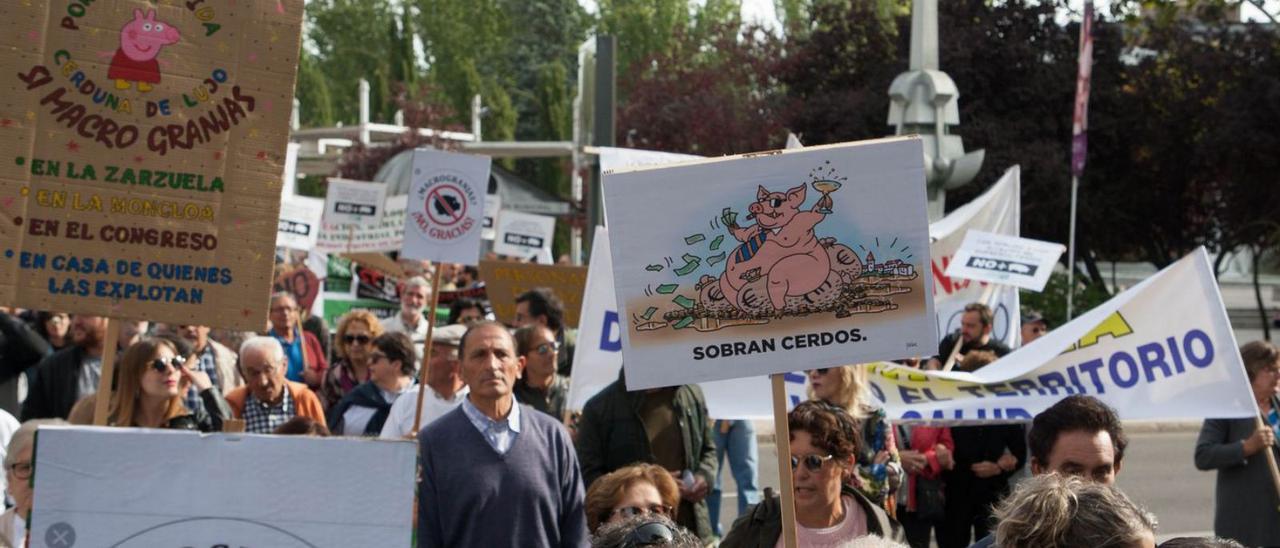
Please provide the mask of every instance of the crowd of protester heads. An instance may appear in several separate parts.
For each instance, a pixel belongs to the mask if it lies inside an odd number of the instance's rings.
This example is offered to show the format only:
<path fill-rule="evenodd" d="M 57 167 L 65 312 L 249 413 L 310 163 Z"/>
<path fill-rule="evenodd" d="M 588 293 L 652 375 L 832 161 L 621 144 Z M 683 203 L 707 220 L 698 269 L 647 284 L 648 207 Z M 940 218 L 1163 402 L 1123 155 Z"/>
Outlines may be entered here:
<path fill-rule="evenodd" d="M 685 386 L 633 392 L 625 389 L 625 373 L 588 402 L 581 416 L 569 412 L 567 400 L 575 332 L 566 326 L 563 302 L 550 289 L 538 288 L 517 295 L 512 325 L 492 322 L 486 301 L 462 296 L 451 301 L 446 324 L 433 329 L 434 350 L 418 387 L 425 336 L 425 277 L 406 285 L 415 295 L 396 317 L 380 319 L 369 311 L 355 310 L 337 319 L 333 335 L 289 294 L 272 294 L 269 320 L 260 334 L 122 320 L 119 338 L 107 340 L 105 318 L 66 313 L 0 310 L 0 382 L 20 385 L 18 400 L 0 404 L 20 411 L 22 423 L 0 410 L 0 435 L 10 504 L 0 519 L 0 545 L 20 545 L 31 504 L 33 435 L 43 425 L 94 423 L 103 352 L 113 344 L 119 355 L 105 417 L 107 425 L 217 432 L 232 424 L 251 433 L 306 436 L 375 436 L 418 439 L 425 456 L 437 439 L 456 439 L 456 429 L 482 428 L 472 457 L 445 456 L 448 462 L 479 466 L 503 486 L 510 475 L 553 484 L 504 496 L 550 498 L 531 507 L 559 510 L 512 523 L 532 545 L 651 546 L 697 547 L 717 543 L 726 548 L 779 546 L 782 538 L 782 497 L 755 492 L 755 443 L 734 480 L 752 483 L 751 502 L 743 500 L 732 527 L 721 528 L 718 499 L 708 510 L 707 492 L 719 493 L 719 469 L 734 421 L 711 421 L 699 387 Z M 1143 548 L 1156 546 L 1157 519 L 1115 487 L 1129 441 L 1116 411 L 1091 396 L 1067 396 L 1023 425 L 894 424 L 870 395 L 867 367 L 852 365 L 807 370 L 808 399 L 787 414 L 796 527 L 800 545 L 859 547 L 1044 547 Z M 1280 546 L 1280 525 L 1264 460 L 1254 456 L 1275 449 L 1280 407 L 1280 348 L 1254 341 L 1240 350 L 1264 426 L 1252 419 L 1206 420 L 1195 448 L 1195 466 L 1217 472 L 1215 530 L 1221 537 L 1174 537 L 1161 548 Z M 960 329 L 946 336 L 937 355 L 899 361 L 913 368 L 978 371 L 1011 350 L 991 337 L 991 311 L 980 304 L 964 309 Z M 430 496 L 468 483 L 440 483 L 429 456 L 419 477 L 419 546 L 437 546 L 486 537 L 457 524 L 429 523 L 448 511 L 431 507 Z M 1042 315 L 1031 312 L 1022 316 L 1021 344 L 1030 343 L 1050 329 Z M 473 267 L 449 270 L 449 290 L 475 288 L 481 283 Z M 428 391 L 417 422 L 412 414 L 418 391 Z M 494 451 L 517 464 L 488 460 Z M 1031 476 L 1012 481 L 1025 464 Z"/>

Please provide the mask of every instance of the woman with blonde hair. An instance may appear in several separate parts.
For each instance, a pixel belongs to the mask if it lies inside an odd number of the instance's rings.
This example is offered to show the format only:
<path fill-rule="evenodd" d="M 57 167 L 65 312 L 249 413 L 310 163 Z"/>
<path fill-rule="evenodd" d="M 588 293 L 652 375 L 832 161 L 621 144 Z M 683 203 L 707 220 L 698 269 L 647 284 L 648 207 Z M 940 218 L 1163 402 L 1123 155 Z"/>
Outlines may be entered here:
<path fill-rule="evenodd" d="M 667 470 L 655 464 L 637 463 L 619 469 L 600 477 L 592 483 L 586 494 L 585 507 L 589 530 L 593 535 L 604 524 L 616 522 L 640 514 L 657 514 L 675 520 L 680 501 L 679 489 L 675 481 Z"/>
<path fill-rule="evenodd" d="M 868 388 L 868 367 L 864 365 L 847 365 L 836 367 L 813 369 L 808 372 L 809 383 L 808 394 L 811 400 L 823 402 L 845 410 L 854 420 L 858 430 L 849 434 L 859 437 L 859 450 L 856 456 L 856 468 L 852 477 L 852 485 L 874 502 L 892 514 L 896 509 L 896 502 L 892 494 L 898 490 L 903 474 L 893 428 L 887 419 L 883 408 L 873 404 Z"/>
<path fill-rule="evenodd" d="M 229 405 L 206 373 L 193 369 L 187 365 L 194 357 L 188 345 L 182 345 L 168 337 L 144 338 L 132 345 L 124 352 L 119 365 L 116 390 L 112 395 L 108 423 L 115 426 L 199 430 L 204 432 L 221 431 L 224 419 L 231 417 Z M 183 404 L 188 385 L 194 385 L 206 409 L 189 410 Z"/>
<path fill-rule="evenodd" d="M 354 310 L 342 316 L 339 320 L 335 337 L 334 352 L 335 358 L 325 374 L 320 391 L 320 399 L 326 410 L 332 408 L 344 397 L 361 384 L 370 380 L 369 360 L 372 341 L 383 333 L 383 328 L 376 316 L 365 310 Z"/>
<path fill-rule="evenodd" d="M 1114 486 L 1086 481 L 1074 476 L 1063 476 L 1053 473 L 1033 477 L 1022 482 L 996 509 L 996 545 L 1005 548 L 1078 547 L 1101 548 L 1155 548 L 1156 518 L 1134 503 Z"/>

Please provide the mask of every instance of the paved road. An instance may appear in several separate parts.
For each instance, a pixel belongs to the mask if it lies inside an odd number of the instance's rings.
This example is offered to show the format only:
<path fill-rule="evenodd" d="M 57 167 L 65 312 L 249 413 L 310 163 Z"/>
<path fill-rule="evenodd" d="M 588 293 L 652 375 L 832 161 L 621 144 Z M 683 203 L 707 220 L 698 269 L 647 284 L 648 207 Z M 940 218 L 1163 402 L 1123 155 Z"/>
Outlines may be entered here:
<path fill-rule="evenodd" d="M 1197 431 L 1169 433 L 1142 433 L 1132 434 L 1119 479 L 1119 485 L 1132 498 L 1152 511 L 1159 518 L 1158 540 L 1179 536 L 1195 536 L 1208 534 L 1212 531 L 1214 473 L 1196 470 L 1192 461 Z M 774 486 L 778 484 L 776 448 L 771 442 L 760 446 L 760 478 L 762 486 Z M 737 516 L 737 498 L 732 479 L 726 470 L 723 478 L 726 483 L 721 522 L 727 530 Z"/>

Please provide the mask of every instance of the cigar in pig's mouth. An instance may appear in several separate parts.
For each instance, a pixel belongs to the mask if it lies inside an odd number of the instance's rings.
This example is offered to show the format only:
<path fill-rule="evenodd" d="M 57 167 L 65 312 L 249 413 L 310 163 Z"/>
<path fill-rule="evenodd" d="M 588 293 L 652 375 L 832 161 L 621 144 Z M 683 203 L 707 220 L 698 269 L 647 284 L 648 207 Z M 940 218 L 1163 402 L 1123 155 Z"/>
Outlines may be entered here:
<path fill-rule="evenodd" d="M 749 213 L 745 218 L 745 220 L 752 220 L 755 218 L 755 214 L 753 213 Z"/>

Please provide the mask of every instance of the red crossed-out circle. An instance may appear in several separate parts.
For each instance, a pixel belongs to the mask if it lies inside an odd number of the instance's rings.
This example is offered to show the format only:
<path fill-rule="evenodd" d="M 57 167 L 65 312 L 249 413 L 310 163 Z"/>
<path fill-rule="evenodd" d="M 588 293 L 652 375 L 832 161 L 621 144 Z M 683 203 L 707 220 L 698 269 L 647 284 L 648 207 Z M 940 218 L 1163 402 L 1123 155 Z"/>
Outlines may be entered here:
<path fill-rule="evenodd" d="M 450 184 L 437 184 L 429 191 L 424 205 L 426 214 L 431 221 L 446 227 L 456 224 L 466 217 L 467 205 L 466 197 L 458 187 Z M 454 209 L 443 197 L 453 194 L 462 207 Z M 438 203 L 446 213 L 441 217 L 434 206 Z"/>

